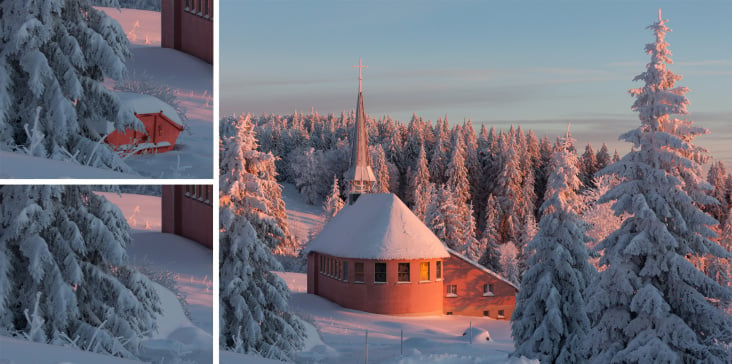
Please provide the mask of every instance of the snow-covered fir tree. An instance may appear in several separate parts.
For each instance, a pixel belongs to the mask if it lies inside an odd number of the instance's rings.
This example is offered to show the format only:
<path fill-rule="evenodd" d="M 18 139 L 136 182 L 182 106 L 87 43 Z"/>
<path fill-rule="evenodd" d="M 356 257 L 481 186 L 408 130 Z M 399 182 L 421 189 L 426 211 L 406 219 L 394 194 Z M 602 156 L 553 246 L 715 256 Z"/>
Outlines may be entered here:
<path fill-rule="evenodd" d="M 615 175 L 603 175 L 594 179 L 595 188 L 591 188 L 583 191 L 582 197 L 583 201 L 583 209 L 580 215 L 586 224 L 586 233 L 590 239 L 587 245 L 589 252 L 592 257 L 591 261 L 596 268 L 599 268 L 599 252 L 595 249 L 598 243 L 620 227 L 623 220 L 630 216 L 629 214 L 616 215 L 612 207 L 612 202 L 599 203 L 598 200 L 613 187 L 620 182 Z"/>
<path fill-rule="evenodd" d="M 222 196 L 220 219 L 221 232 L 219 237 L 220 255 L 219 271 L 220 275 L 220 347 L 225 350 L 252 354 L 280 360 L 291 360 L 293 352 L 301 348 L 303 344 L 304 330 L 297 318 L 287 310 L 289 291 L 284 281 L 272 272 L 281 269 L 279 262 L 275 259 L 266 243 L 261 240 L 246 216 L 238 215 L 232 211 L 239 209 L 236 202 Z"/>
<path fill-rule="evenodd" d="M 93 193 L 89 186 L 34 186 L 8 185 L 0 187 L 0 331 L 7 335 L 22 334 L 31 340 L 61 345 L 72 345 L 92 351 L 130 358 L 137 357 L 141 340 L 150 335 L 157 327 L 156 319 L 160 309 L 159 298 L 149 279 L 127 264 L 126 245 L 130 243 L 129 227 L 120 210 L 104 198 Z"/>
<path fill-rule="evenodd" d="M 331 220 L 345 205 L 345 201 L 341 197 L 339 182 L 336 176 L 332 177 L 334 179 L 332 188 L 331 193 L 326 199 L 323 204 L 323 208 L 326 218 L 326 222 Z"/>
<path fill-rule="evenodd" d="M 58 160 L 71 160 L 84 164 L 127 172 L 132 170 L 105 144 L 97 145 L 105 135 L 109 123 L 122 132 L 127 127 L 141 130 L 145 128 L 129 107 L 122 106 L 116 94 L 103 85 L 105 78 L 121 80 L 126 72 L 125 61 L 130 55 L 127 39 L 120 25 L 101 11 L 93 8 L 90 0 L 41 0 L 37 1 L 5 0 L 0 5 L 0 48 L 0 150 L 22 152 L 33 156 Z M 117 7 L 117 0 L 107 0 L 105 5 Z"/>
<path fill-rule="evenodd" d="M 220 153 L 220 190 L 231 196 L 242 201 L 241 209 L 233 212 L 246 215 L 259 236 L 276 254 L 295 255 L 295 241 L 290 234 L 287 222 L 285 205 L 281 195 L 281 186 L 276 182 L 275 157 L 270 153 L 264 153 L 257 151 L 257 141 L 255 137 L 250 115 L 246 115 L 239 118 L 234 127 L 233 135 L 222 139 Z"/>
<path fill-rule="evenodd" d="M 498 247 L 498 243 L 500 236 L 497 227 L 500 223 L 498 203 L 493 195 L 489 195 L 486 205 L 485 214 L 486 218 L 485 227 L 481 235 L 481 244 L 486 248 L 482 255 L 478 260 L 479 264 L 500 274 L 503 270 L 500 263 L 501 256 Z"/>
<path fill-rule="evenodd" d="M 498 246 L 500 258 L 501 271 L 502 271 L 504 277 L 515 285 L 520 287 L 520 279 L 518 266 L 518 262 L 516 258 L 518 254 L 518 250 L 513 242 L 510 241 Z"/>
<path fill-rule="evenodd" d="M 628 213 L 634 215 L 624 220 L 620 228 L 600 243 L 599 248 L 605 251 L 600 263 L 604 268 L 587 290 L 587 311 L 592 323 L 586 344 L 591 363 L 622 362 L 626 363 L 657 362 L 679 363 L 686 362 L 729 363 L 729 352 L 725 347 L 732 339 L 732 318 L 711 304 L 709 299 L 731 300 L 732 293 L 696 269 L 686 257 L 708 254 L 721 257 L 729 254 L 710 239 L 714 234 L 710 227 L 717 222 L 698 208 L 708 202 L 707 196 L 697 192 L 710 186 L 701 178 L 701 164 L 707 160 L 705 151 L 691 143 L 692 139 L 706 130 L 691 125 L 690 121 L 676 119 L 673 114 L 686 114 L 686 87 L 674 87 L 680 77 L 667 69 L 671 55 L 664 37 L 669 30 L 659 11 L 659 20 L 648 27 L 655 33 L 655 42 L 646 45 L 645 50 L 651 57 L 647 70 L 634 78 L 644 82 L 644 86 L 630 91 L 636 99 L 632 109 L 639 112 L 641 126 L 620 136 L 635 148 L 618 162 L 606 168 L 604 173 L 616 173 L 623 181 L 602 197 L 600 203 L 613 200 L 616 214 Z"/>
<path fill-rule="evenodd" d="M 278 203 L 272 199 L 282 199 L 275 191 L 281 193 L 274 179 L 274 157 L 270 154 L 257 151 L 257 143 L 249 117 L 241 118 L 235 126 L 233 135 L 222 140 L 220 179 L 220 264 L 220 345 L 222 349 L 252 354 L 283 360 L 290 360 L 292 352 L 303 346 L 303 329 L 297 318 L 287 311 L 289 291 L 285 283 L 272 272 L 282 268 L 272 254 L 287 239 L 286 232 L 272 213 L 272 207 Z"/>
<path fill-rule="evenodd" d="M 424 145 L 420 145 L 418 156 L 414 167 L 409 169 L 408 195 L 412 208 L 416 215 L 422 219 L 429 199 L 429 194 L 427 194 L 430 182 L 430 178 Z"/>
<path fill-rule="evenodd" d="M 583 223 L 577 214 L 580 201 L 577 191 L 581 185 L 576 156 L 569 148 L 571 142 L 565 139 L 564 146 L 555 153 L 551 165 L 551 172 L 547 184 L 546 199 L 541 208 L 543 217 L 540 222 L 538 232 L 528 245 L 528 250 L 533 252 L 528 261 L 528 268 L 521 280 L 521 289 L 517 297 L 516 308 L 512 316 L 512 333 L 516 350 L 512 355 L 538 359 L 547 363 L 577 363 L 583 361 L 583 342 L 590 325 L 585 309 L 583 292 L 596 271 L 588 262 L 586 243 L 590 238 L 586 236 Z"/>
<path fill-rule="evenodd" d="M 377 180 L 376 181 L 373 192 L 377 192 L 384 193 L 389 192 L 390 182 L 390 176 L 384 150 L 380 144 L 369 147 L 372 161 L 373 161 L 373 170 Z"/>

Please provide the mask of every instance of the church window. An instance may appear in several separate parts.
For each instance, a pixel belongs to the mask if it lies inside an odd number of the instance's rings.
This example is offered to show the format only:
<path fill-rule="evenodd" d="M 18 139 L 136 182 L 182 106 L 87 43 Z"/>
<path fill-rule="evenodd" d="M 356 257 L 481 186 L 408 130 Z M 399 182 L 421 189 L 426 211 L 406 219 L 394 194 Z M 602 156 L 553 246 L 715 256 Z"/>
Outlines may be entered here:
<path fill-rule="evenodd" d="M 410 263 L 398 263 L 398 282 L 410 282 Z"/>
<path fill-rule="evenodd" d="M 498 313 L 497 318 L 505 318 L 504 312 L 505 314 L 504 310 L 498 310 Z"/>
<path fill-rule="evenodd" d="M 375 263 L 374 280 L 375 283 L 386 283 L 386 263 Z"/>
<path fill-rule="evenodd" d="M 436 264 L 436 275 L 435 273 L 436 280 L 441 280 L 442 278 L 442 263 L 441 261 L 437 261 Z"/>
<path fill-rule="evenodd" d="M 420 281 L 429 281 L 430 279 L 430 263 L 428 262 L 421 262 L 420 265 Z"/>
<path fill-rule="evenodd" d="M 347 282 L 348 280 L 348 263 L 349 262 L 345 261 L 343 263 L 343 274 L 342 279 Z"/>
<path fill-rule="evenodd" d="M 364 263 L 360 262 L 356 262 L 355 264 L 354 262 L 354 281 L 356 282 L 363 283 L 364 281 Z"/>
<path fill-rule="evenodd" d="M 448 285 L 446 286 L 447 290 L 446 297 L 457 297 L 457 286 L 455 285 Z"/>

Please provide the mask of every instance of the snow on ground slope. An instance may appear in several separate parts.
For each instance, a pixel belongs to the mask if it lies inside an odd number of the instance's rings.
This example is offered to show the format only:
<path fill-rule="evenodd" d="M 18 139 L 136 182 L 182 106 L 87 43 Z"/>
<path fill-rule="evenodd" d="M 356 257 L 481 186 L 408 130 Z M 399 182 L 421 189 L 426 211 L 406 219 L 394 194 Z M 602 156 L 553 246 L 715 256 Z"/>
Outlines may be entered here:
<path fill-rule="evenodd" d="M 167 85 L 173 89 L 180 104 L 187 110 L 184 125 L 186 129 L 179 136 L 174 150 L 167 153 L 135 155 L 126 159 L 126 163 L 143 176 L 157 178 L 213 178 L 213 66 L 191 55 L 170 48 L 160 48 L 160 12 L 128 9 L 99 8 L 120 23 L 131 44 L 132 57 L 127 64 L 129 78 Z M 108 86 L 114 86 L 111 81 Z"/>
<path fill-rule="evenodd" d="M 301 273 L 277 273 L 283 278 L 292 292 L 289 308 L 316 330 L 309 333 L 306 350 L 296 355 L 296 363 L 330 363 L 363 362 L 365 357 L 366 331 L 368 329 L 368 363 L 442 363 L 446 364 L 465 363 L 539 363 L 523 359 L 509 359 L 508 354 L 514 350 L 509 321 L 497 320 L 480 317 L 454 316 L 396 316 L 372 314 L 344 308 L 320 297 L 306 293 L 306 275 Z M 222 353 L 221 358 L 231 358 L 221 363 L 233 363 L 241 356 L 231 353 Z M 473 343 L 469 342 L 471 324 L 473 329 Z M 403 356 L 400 336 L 403 331 Z"/>
<path fill-rule="evenodd" d="M 24 340 L 0 336 L 0 364 L 87 364 L 141 364 L 141 362 L 113 357 L 75 349 L 53 345 L 36 343 Z"/>
<path fill-rule="evenodd" d="M 306 243 L 311 230 L 318 231 L 321 229 L 325 222 L 322 206 L 316 206 L 307 204 L 301 196 L 294 185 L 289 183 L 281 184 L 282 188 L 282 196 L 286 206 L 288 226 L 291 232 L 298 240 L 302 244 Z"/>
<path fill-rule="evenodd" d="M 129 179 L 140 178 L 140 176 L 120 173 L 109 170 L 102 169 L 85 166 L 74 162 L 54 160 L 30 156 L 26 154 L 0 151 L 0 178 L 56 179 L 104 178 L 117 179 Z"/>

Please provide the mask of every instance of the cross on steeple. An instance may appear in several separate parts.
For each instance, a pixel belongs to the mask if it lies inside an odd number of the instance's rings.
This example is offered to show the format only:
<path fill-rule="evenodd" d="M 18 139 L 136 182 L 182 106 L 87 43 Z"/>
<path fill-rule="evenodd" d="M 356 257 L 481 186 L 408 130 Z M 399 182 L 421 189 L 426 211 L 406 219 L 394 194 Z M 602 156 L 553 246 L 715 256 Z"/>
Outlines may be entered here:
<path fill-rule="evenodd" d="M 362 79 L 363 81 L 362 74 L 362 69 L 364 68 L 368 68 L 368 66 L 364 65 L 362 65 L 362 61 L 363 60 L 359 59 L 359 65 L 354 65 L 353 68 L 359 68 L 359 92 L 362 92 Z"/>

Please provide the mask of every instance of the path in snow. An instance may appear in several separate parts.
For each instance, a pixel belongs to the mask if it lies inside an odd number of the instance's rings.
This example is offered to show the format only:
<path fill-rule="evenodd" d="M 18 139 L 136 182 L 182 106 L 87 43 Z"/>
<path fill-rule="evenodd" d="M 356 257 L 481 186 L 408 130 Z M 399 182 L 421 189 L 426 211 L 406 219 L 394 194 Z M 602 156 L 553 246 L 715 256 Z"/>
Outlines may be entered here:
<path fill-rule="evenodd" d="M 307 204 L 301 196 L 294 185 L 289 183 L 285 183 L 280 185 L 282 186 L 282 196 L 286 206 L 287 220 L 290 231 L 298 240 L 302 244 L 307 242 L 310 231 L 313 229 L 319 230 L 325 223 L 322 206 L 316 206 Z"/>

